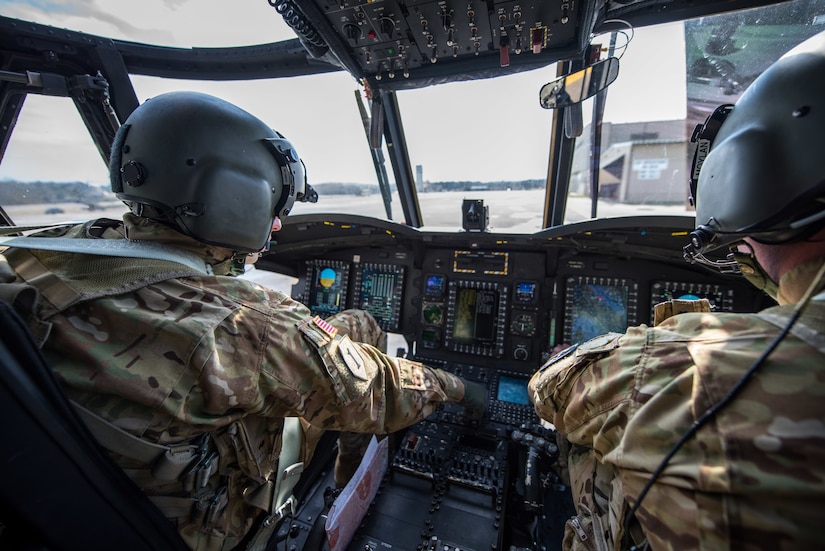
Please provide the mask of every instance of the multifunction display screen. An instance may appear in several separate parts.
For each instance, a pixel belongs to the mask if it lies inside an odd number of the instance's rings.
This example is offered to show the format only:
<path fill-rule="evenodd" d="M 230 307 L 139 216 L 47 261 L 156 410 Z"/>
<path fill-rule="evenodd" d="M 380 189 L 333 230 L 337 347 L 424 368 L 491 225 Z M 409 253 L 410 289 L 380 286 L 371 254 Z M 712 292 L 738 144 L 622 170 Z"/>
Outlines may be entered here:
<path fill-rule="evenodd" d="M 357 307 L 372 314 L 378 322 L 380 327 L 386 331 L 398 331 L 403 289 L 404 270 L 403 266 L 374 264 L 365 264 L 361 265 L 356 274 L 355 288 L 358 299 Z"/>
<path fill-rule="evenodd" d="M 453 337 L 456 342 L 467 344 L 481 344 L 488 345 L 495 341 L 499 292 L 490 290 L 464 289 L 459 289 L 457 294 L 456 315 Z"/>
<path fill-rule="evenodd" d="M 599 335 L 611 332 L 623 332 L 631 325 L 635 325 L 638 297 L 637 286 L 633 281 L 622 279 L 578 276 L 567 278 L 566 286 L 564 339 L 567 344 L 581 343 Z"/>
<path fill-rule="evenodd" d="M 313 313 L 326 317 L 345 309 L 349 271 L 348 263 L 337 261 L 316 261 L 308 264 L 307 275 L 308 288 L 304 298 L 305 303 Z"/>
<path fill-rule="evenodd" d="M 504 318 L 507 304 L 507 288 L 500 288 L 498 284 L 467 281 L 450 282 L 447 319 L 447 345 L 454 351 L 499 357 L 503 352 L 503 345 L 505 330 Z"/>
<path fill-rule="evenodd" d="M 651 284 L 650 309 L 650 320 L 652 324 L 654 317 L 654 308 L 656 304 L 676 299 L 681 300 L 691 300 L 708 299 L 713 312 L 725 311 L 729 312 L 734 310 L 734 288 L 722 285 L 692 282 L 656 281 Z"/>
<path fill-rule="evenodd" d="M 530 405 L 531 403 L 529 399 L 527 386 L 529 380 L 503 375 L 499 377 L 496 400 L 523 405 Z"/>

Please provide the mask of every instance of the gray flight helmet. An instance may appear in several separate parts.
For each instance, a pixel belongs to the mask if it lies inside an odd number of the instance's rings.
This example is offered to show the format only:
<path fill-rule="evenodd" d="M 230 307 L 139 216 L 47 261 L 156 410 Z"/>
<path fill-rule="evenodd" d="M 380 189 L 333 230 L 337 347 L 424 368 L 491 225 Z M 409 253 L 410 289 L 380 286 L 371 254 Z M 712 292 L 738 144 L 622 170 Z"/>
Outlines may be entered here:
<path fill-rule="evenodd" d="M 685 259 L 720 267 L 734 264 L 732 257 L 725 261 L 711 261 L 704 257 L 705 253 L 739 242 L 746 236 L 763 243 L 781 243 L 806 237 L 825 225 L 825 86 L 825 31 L 810 38 L 783 56 L 753 82 L 734 105 L 721 105 L 703 125 L 698 126 L 692 138 L 697 144 L 691 176 L 691 195 L 696 207 L 696 227 L 685 250 Z"/>
<path fill-rule="evenodd" d="M 269 240 L 274 217 L 288 215 L 296 199 L 302 200 L 307 188 L 303 164 L 289 141 L 262 121 L 239 107 L 211 95 L 193 92 L 170 92 L 147 100 L 130 115 L 118 131 L 113 143 L 109 166 L 112 190 L 135 214 L 160 221 L 201 242 L 224 247 L 240 252 L 254 252 L 263 249 Z"/>

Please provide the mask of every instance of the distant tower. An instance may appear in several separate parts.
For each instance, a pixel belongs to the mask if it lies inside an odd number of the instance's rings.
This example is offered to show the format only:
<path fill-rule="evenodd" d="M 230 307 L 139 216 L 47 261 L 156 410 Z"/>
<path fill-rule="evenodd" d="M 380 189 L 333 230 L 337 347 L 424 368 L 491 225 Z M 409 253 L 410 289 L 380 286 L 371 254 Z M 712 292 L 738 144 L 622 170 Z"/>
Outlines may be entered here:
<path fill-rule="evenodd" d="M 423 165 L 416 165 L 416 187 L 419 191 L 423 189 Z"/>

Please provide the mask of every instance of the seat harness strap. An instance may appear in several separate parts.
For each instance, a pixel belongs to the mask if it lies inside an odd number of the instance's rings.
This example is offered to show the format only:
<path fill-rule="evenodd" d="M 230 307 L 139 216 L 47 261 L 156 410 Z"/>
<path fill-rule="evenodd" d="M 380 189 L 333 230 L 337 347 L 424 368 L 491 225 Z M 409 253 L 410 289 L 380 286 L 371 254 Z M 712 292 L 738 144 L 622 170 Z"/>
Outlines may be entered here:
<path fill-rule="evenodd" d="M 17 237 L 0 237 L 0 246 L 76 253 L 135 258 L 144 258 L 172 262 L 186 266 L 200 273 L 208 275 L 212 274 L 211 266 L 202 259 L 193 253 L 157 243 L 144 241 L 104 239 L 100 240 L 67 238 Z"/>

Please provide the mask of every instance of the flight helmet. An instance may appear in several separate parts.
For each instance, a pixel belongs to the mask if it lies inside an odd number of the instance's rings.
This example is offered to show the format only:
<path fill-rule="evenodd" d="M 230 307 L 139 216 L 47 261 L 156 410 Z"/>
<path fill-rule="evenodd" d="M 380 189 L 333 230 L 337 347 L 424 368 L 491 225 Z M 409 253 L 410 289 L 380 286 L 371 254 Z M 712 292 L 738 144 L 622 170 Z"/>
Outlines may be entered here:
<path fill-rule="evenodd" d="M 308 194 L 304 166 L 290 142 L 259 119 L 231 103 L 207 94 L 192 92 L 171 92 L 149 99 L 132 113 L 117 132 L 112 147 L 109 166 L 112 190 L 135 214 L 163 222 L 196 240 L 242 252 L 260 251 L 268 243 L 274 218 L 287 216 L 296 200 L 307 200 Z"/>
<path fill-rule="evenodd" d="M 690 183 L 691 196 L 696 208 L 696 227 L 684 252 L 687 260 L 734 271 L 736 263 L 731 254 L 726 260 L 716 261 L 704 257 L 705 253 L 740 242 L 745 236 L 769 245 L 807 238 L 825 225 L 825 157 L 821 146 L 825 141 L 825 31 L 807 40 L 784 55 L 754 81 L 734 105 L 722 105 L 694 132 L 692 140 L 697 143 Z"/>

